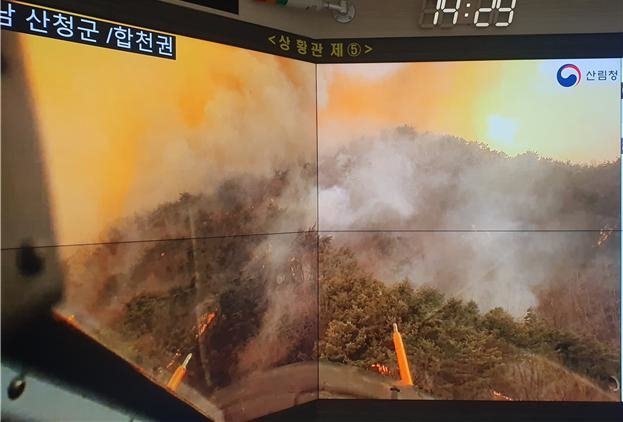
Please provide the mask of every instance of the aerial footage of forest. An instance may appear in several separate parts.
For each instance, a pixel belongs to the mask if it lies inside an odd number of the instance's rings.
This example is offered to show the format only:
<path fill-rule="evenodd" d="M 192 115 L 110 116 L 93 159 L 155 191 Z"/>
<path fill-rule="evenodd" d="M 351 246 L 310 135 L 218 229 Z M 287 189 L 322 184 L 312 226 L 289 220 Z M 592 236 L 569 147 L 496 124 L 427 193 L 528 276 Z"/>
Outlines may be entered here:
<path fill-rule="evenodd" d="M 477 400 L 614 401 L 619 400 L 621 316 L 620 162 L 617 119 L 605 105 L 594 139 L 573 128 L 588 126 L 566 115 L 591 116 L 581 108 L 618 100 L 618 88 L 578 91 L 593 102 L 576 102 L 571 110 L 551 105 L 571 103 L 550 83 L 550 61 L 382 64 L 355 67 L 331 68 L 178 36 L 179 53 L 174 63 L 26 35 L 2 35 L 22 44 L 45 161 L 59 252 L 64 267 L 64 301 L 55 309 L 59 316 L 127 360 L 145 375 L 216 420 L 249 420 L 318 398 L 390 398 L 390 386 L 400 385 L 402 398 Z M 402 386 L 392 336 L 393 323 L 401 330 L 413 384 L 409 396 Z M 506 99 L 532 88 L 543 101 L 530 100 L 529 107 Z M 180 383 L 171 388 L 171 380 L 184 368 Z M 608 141 L 613 126 L 618 134 L 613 145 Z M 440 86 L 457 95 L 437 95 Z"/>
<path fill-rule="evenodd" d="M 84 323 L 85 329 L 125 357 L 147 370 L 164 383 L 187 353 L 193 353 L 185 383 L 207 396 L 252 374 L 300 362 L 325 362 L 377 372 L 380 365 L 386 368 L 382 376 L 398 381 L 395 352 L 391 340 L 391 324 L 397 322 L 404 337 L 415 388 L 436 398 L 494 400 L 617 400 L 617 395 L 609 390 L 619 376 L 620 236 L 614 225 L 618 218 L 618 161 L 597 166 L 571 165 L 528 155 L 511 158 L 457 138 L 437 137 L 429 141 L 429 157 L 443 144 L 446 151 L 456 149 L 466 161 L 448 160 L 457 163 L 507 166 L 510 181 L 503 187 L 528 196 L 525 179 L 516 173 L 541 170 L 559 182 L 537 187 L 546 198 L 560 195 L 568 211 L 555 214 L 529 208 L 518 209 L 515 218 L 543 227 L 573 218 L 603 230 L 534 232 L 319 232 L 313 227 L 301 233 L 208 238 L 215 228 L 225 225 L 249 232 L 287 216 L 288 207 L 282 196 L 294 192 L 307 197 L 305 190 L 293 190 L 291 184 L 313 187 L 314 173 L 307 168 L 282 170 L 267 179 L 237 178 L 227 181 L 213 196 L 185 194 L 147 214 L 125 222 L 127 229 L 155 235 L 164 227 L 194 227 L 195 239 L 98 246 L 80 249 L 66 261 L 70 283 L 65 307 Z M 447 190 L 434 189 L 417 194 L 427 196 L 424 209 L 450 201 Z M 416 145 L 417 133 L 400 127 L 396 135 L 401 148 Z M 358 164 L 355 152 L 348 171 L 342 170 L 344 181 Z M 465 168 L 443 168 L 434 171 L 460 175 Z M 444 218 L 443 213 L 430 213 L 428 218 Z M 488 177 L 484 171 L 482 183 L 494 183 Z M 452 192 L 464 199 L 457 186 Z"/>
<path fill-rule="evenodd" d="M 454 137 L 418 132 L 410 127 L 400 127 L 381 136 L 353 143 L 320 160 L 320 325 L 320 359 L 375 370 L 398 379 L 395 353 L 391 338 L 391 324 L 397 321 L 404 339 L 415 387 L 435 397 L 447 399 L 511 400 L 618 400 L 617 394 L 610 391 L 619 378 L 620 334 L 620 284 L 619 181 L 620 161 L 591 165 L 554 161 L 530 152 L 511 157 L 482 145 Z M 323 214 L 324 197 L 343 208 Z M 377 191 L 372 178 L 385 178 Z"/>

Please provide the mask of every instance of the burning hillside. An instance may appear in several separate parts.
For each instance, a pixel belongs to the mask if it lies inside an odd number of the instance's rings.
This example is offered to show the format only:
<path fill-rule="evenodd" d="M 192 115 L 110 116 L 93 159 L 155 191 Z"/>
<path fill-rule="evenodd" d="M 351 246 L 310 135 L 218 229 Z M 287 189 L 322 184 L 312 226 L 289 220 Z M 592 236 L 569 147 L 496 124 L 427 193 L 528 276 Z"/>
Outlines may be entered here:
<path fill-rule="evenodd" d="M 431 285 L 447 294 L 475 302 L 485 311 L 500 306 L 519 318 L 531 307 L 536 307 L 551 286 L 573 282 L 590 291 L 584 297 L 595 295 L 594 300 L 610 309 L 610 300 L 599 302 L 606 296 L 618 297 L 620 205 L 620 161 L 587 166 L 553 161 L 531 153 L 510 157 L 479 144 L 452 137 L 418 132 L 408 127 L 400 127 L 377 138 L 361 139 L 320 160 L 320 227 L 323 232 L 373 230 L 378 233 L 335 233 L 335 242 L 349 247 L 359 258 L 365 268 L 386 282 L 397 282 L 407 277 L 414 286 Z M 616 321 L 603 319 L 605 331 L 617 330 Z M 584 321 L 588 313 L 577 311 L 576 321 Z M 565 318 L 569 321 L 575 318 L 569 313 Z"/>
<path fill-rule="evenodd" d="M 512 374 L 522 374 L 545 386 L 559 379 L 568 381 L 568 388 L 559 385 L 535 394 L 532 399 L 611 399 L 604 387 L 609 379 L 618 377 L 619 288 L 619 162 L 582 166 L 551 161 L 528 154 L 512 158 L 466 141 L 399 128 L 390 136 L 351 145 L 334 156 L 320 159 L 320 229 L 419 229 L 412 232 L 321 233 L 320 240 L 314 226 L 315 166 L 306 163 L 274 173 L 271 177 L 239 176 L 229 178 L 210 194 L 180 194 L 179 198 L 116 225 L 107 237 L 125 239 L 128 233 L 141 234 L 137 238 L 170 240 L 112 243 L 66 251 L 68 275 L 67 299 L 64 308 L 81 327 L 164 383 L 186 355 L 192 353 L 185 382 L 206 396 L 259 371 L 297 362 L 314 361 L 317 357 L 378 372 L 389 378 L 397 372 L 389 328 L 395 321 L 400 324 L 417 389 L 441 398 L 491 399 L 493 391 L 516 400 L 528 399 L 521 386 L 511 383 Z M 260 235 L 289 227 L 302 227 L 298 234 Z"/>
<path fill-rule="evenodd" d="M 588 166 L 554 161 L 529 152 L 513 157 L 491 150 L 488 146 L 446 135 L 419 132 L 409 127 L 403 126 L 375 137 L 357 140 L 328 155 L 321 156 L 319 171 L 320 193 L 320 230 L 358 229 L 483 230 L 581 230 L 619 229 L 620 187 L 620 160 Z"/>
<path fill-rule="evenodd" d="M 491 400 L 491 391 L 518 400 L 615 400 L 605 389 L 612 377 L 619 379 L 620 333 L 620 160 L 587 166 L 558 162 L 529 153 L 513 157 L 455 137 L 418 132 L 408 127 L 401 127 L 377 137 L 359 139 L 320 159 L 319 187 L 321 240 L 320 283 L 320 356 L 331 361 L 366 368 L 381 365 L 397 370 L 387 330 L 394 321 L 402 326 L 416 387 L 439 398 Z"/>
<path fill-rule="evenodd" d="M 163 204 L 152 212 L 120 223 L 111 233 L 122 231 L 140 232 L 141 238 L 180 238 L 173 240 L 113 243 L 67 251 L 67 293 L 63 311 L 73 313 L 82 328 L 131 361 L 146 369 L 163 382 L 189 352 L 195 356 L 188 364 L 187 383 L 206 394 L 251 373 L 294 362 L 314 360 L 314 349 L 317 336 L 316 265 L 316 236 L 314 231 L 276 235 L 255 234 L 277 229 L 288 222 L 309 222 L 299 199 L 308 197 L 315 177 L 309 164 L 296 169 L 275 172 L 272 178 L 235 178 L 225 181 L 214 195 L 181 194 L 177 201 Z M 223 231 L 237 235 L 214 236 Z M 193 237 L 181 237 L 189 231 Z M 296 196 L 300 202 L 289 203 Z"/>
<path fill-rule="evenodd" d="M 515 400 L 543 400 L 616 401 L 619 395 L 608 391 L 610 377 L 619 377 L 619 349 L 610 341 L 602 341 L 589 334 L 558 327 L 551 322 L 547 313 L 530 309 L 520 318 L 514 318 L 500 307 L 483 312 L 474 301 L 463 301 L 445 294 L 433 284 L 416 288 L 407 280 L 397 283 L 384 282 L 363 268 L 356 254 L 348 248 L 336 246 L 333 238 L 321 238 L 320 284 L 320 338 L 319 349 L 321 359 L 395 375 L 398 367 L 391 339 L 391 324 L 396 321 L 400 324 L 415 387 L 419 391 L 442 399 L 492 400 L 492 391 L 500 393 L 494 399 L 511 397 Z"/>

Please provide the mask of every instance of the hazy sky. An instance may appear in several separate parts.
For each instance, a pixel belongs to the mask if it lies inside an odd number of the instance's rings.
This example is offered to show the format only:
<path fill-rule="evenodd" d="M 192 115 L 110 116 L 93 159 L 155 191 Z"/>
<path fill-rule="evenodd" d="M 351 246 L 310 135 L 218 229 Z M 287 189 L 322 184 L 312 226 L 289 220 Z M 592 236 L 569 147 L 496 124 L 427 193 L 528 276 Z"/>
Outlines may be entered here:
<path fill-rule="evenodd" d="M 585 73 L 580 85 L 565 89 L 556 82 L 556 70 L 567 61 L 512 61 L 447 63 L 318 65 L 318 92 L 314 83 L 314 65 L 214 43 L 182 37 L 177 37 L 177 61 L 167 60 L 22 34 L 9 34 L 21 39 L 49 175 L 58 242 L 65 244 L 103 241 L 102 233 L 119 219 L 154 209 L 163 202 L 174 200 L 183 192 L 210 192 L 227 175 L 241 173 L 270 174 L 285 163 L 315 160 L 315 106 L 317 93 L 320 154 L 360 136 L 376 136 L 382 130 L 405 124 L 424 130 L 451 134 L 482 142 L 512 155 L 531 150 L 548 157 L 576 162 L 601 162 L 618 158 L 620 133 L 619 81 L 586 82 L 586 70 L 620 69 L 619 60 L 573 60 Z"/>
<path fill-rule="evenodd" d="M 620 59 L 603 60 L 494 61 L 466 62 L 363 64 L 331 64 L 318 66 L 319 137 L 321 151 L 329 152 L 336 146 L 363 136 L 375 136 L 381 130 L 405 124 L 410 125 L 421 131 L 431 131 L 459 136 L 471 141 L 484 142 L 494 149 L 513 155 L 531 150 L 543 156 L 575 162 L 602 162 L 618 158 L 620 131 L 619 90 L 620 76 L 614 81 L 587 81 L 587 71 L 592 70 L 620 70 Z M 566 63 L 576 64 L 583 72 L 582 81 L 576 86 L 567 89 L 559 85 L 556 78 L 557 70 Z"/>
<path fill-rule="evenodd" d="M 177 199 L 182 192 L 210 192 L 228 175 L 240 173 L 271 174 L 284 163 L 315 162 L 316 152 L 315 121 L 315 68 L 312 64 L 190 38 L 177 37 L 177 57 L 176 61 L 21 34 L 19 38 L 22 44 L 42 141 L 51 189 L 58 241 L 63 244 L 104 241 L 103 232 L 117 220 L 153 209 L 161 203 Z"/>

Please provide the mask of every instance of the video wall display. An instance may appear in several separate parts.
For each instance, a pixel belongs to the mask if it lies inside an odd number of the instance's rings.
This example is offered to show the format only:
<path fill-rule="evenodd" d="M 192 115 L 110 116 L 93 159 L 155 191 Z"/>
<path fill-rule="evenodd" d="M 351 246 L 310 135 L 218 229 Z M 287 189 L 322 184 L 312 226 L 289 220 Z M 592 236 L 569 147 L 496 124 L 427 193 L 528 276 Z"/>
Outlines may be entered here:
<path fill-rule="evenodd" d="M 620 230 L 620 91 L 620 60 L 611 60 L 576 60 L 566 69 L 566 60 L 421 63 L 339 64 L 318 66 L 319 199 L 320 230 Z M 578 86 L 564 86 L 567 80 L 557 79 L 557 73 L 571 78 Z"/>
<path fill-rule="evenodd" d="M 390 398 L 394 386 L 394 397 L 472 400 L 616 401 L 620 399 L 620 211 L 620 60 L 532 61 L 348 64 L 318 65 L 319 201 L 320 246 L 320 396 L 327 398 Z M 369 379 L 372 370 L 391 382 Z M 399 364 L 401 347 L 407 368 Z M 349 387 L 366 382 L 368 389 Z M 349 385 L 338 380 L 348 373 Z M 397 346 L 394 332 L 401 336 Z"/>
<path fill-rule="evenodd" d="M 350 232 L 322 233 L 320 269 L 320 398 L 391 399 L 391 388 L 398 388 L 397 399 L 572 401 L 619 401 L 619 393 L 614 390 L 620 369 L 620 233 L 572 232 L 424 232 L 390 233 Z M 413 387 L 405 385 L 401 376 L 392 335 L 392 323 L 397 325 L 403 341 Z M 342 385 L 342 377 L 349 377 L 348 385 Z M 368 383 L 370 388 L 360 389 L 361 383 Z"/>
<path fill-rule="evenodd" d="M 11 94 L 27 96 L 33 111 L 12 124 L 32 125 L 38 134 L 56 242 L 36 247 L 57 249 L 64 273 L 64 300 L 55 310 L 57 317 L 108 347 L 147 377 L 214 420 L 249 420 L 317 399 L 495 400 L 532 401 L 620 401 L 621 359 L 621 59 L 335 64 L 315 64 L 175 35 L 175 53 L 169 58 L 2 30 L 2 42 L 17 45 L 27 84 Z M 30 230 L 22 227 L 23 236 L 3 241 L 2 254 L 13 254 Z"/>
<path fill-rule="evenodd" d="M 58 244 L 70 244 L 303 231 L 313 228 L 316 223 L 315 68 L 313 64 L 185 37 L 176 38 L 177 56 L 175 61 L 4 31 L 4 37 L 16 37 L 21 45 L 48 177 Z"/>
<path fill-rule="evenodd" d="M 19 124 L 36 125 L 50 196 L 56 244 L 39 246 L 56 248 L 64 271 L 64 299 L 55 311 L 62 320 L 89 335 L 131 363 L 150 380 L 161 385 L 214 420 L 249 420 L 317 398 L 317 274 L 315 65 L 220 44 L 177 36 L 175 60 L 67 42 L 33 35 L 2 31 L 3 43 L 17 43 L 28 83 L 16 95 L 29 95 L 34 115 L 21 115 Z M 20 247 L 20 239 L 29 238 L 29 228 L 24 226 L 13 244 L 5 243 L 2 248 Z"/>
<path fill-rule="evenodd" d="M 316 399 L 318 374 L 316 350 L 317 334 L 317 261 L 315 232 L 293 234 L 175 240 L 83 246 L 62 246 L 60 252 L 65 259 L 65 299 L 56 311 L 60 318 L 94 338 L 134 365 L 142 373 L 214 420 L 248 420 Z"/>

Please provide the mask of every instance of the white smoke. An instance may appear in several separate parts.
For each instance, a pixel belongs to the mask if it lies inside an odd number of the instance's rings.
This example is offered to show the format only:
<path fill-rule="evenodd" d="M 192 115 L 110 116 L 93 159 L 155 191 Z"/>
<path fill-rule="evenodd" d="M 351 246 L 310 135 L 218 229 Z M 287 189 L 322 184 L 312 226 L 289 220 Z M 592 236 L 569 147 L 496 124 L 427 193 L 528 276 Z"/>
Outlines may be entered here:
<path fill-rule="evenodd" d="M 617 229 L 619 222 L 620 162 L 589 166 L 572 165 L 541 158 L 531 152 L 512 158 L 483 146 L 448 136 L 418 132 L 406 126 L 373 138 L 358 139 L 334 154 L 321 157 L 319 203 L 321 231 L 392 230 L 409 233 L 331 233 L 335 242 L 352 248 L 364 266 L 385 281 L 392 282 L 407 278 L 415 285 L 427 284 L 466 300 L 474 300 L 484 311 L 500 305 L 516 317 L 537 304 L 537 293 L 540 287 L 591 267 L 601 255 L 616 261 L 617 244 L 614 237 L 604 250 L 594 246 L 600 233 L 586 230 Z M 615 285 L 617 280 L 609 279 L 600 281 Z"/>

